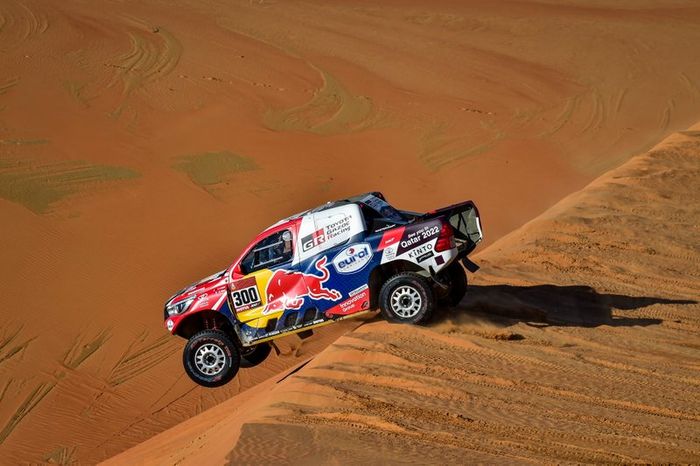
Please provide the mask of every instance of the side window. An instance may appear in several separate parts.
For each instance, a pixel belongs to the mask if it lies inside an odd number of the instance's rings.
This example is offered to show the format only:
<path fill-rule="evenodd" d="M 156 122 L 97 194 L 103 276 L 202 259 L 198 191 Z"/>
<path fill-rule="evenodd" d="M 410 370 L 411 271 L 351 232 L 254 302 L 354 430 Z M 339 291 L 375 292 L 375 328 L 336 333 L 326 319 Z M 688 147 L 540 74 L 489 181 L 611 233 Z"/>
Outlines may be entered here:
<path fill-rule="evenodd" d="M 244 258 L 241 262 L 241 270 L 244 274 L 248 274 L 263 269 L 283 264 L 292 260 L 293 254 L 293 244 L 291 231 L 287 230 L 283 230 L 270 235 L 256 244 Z"/>

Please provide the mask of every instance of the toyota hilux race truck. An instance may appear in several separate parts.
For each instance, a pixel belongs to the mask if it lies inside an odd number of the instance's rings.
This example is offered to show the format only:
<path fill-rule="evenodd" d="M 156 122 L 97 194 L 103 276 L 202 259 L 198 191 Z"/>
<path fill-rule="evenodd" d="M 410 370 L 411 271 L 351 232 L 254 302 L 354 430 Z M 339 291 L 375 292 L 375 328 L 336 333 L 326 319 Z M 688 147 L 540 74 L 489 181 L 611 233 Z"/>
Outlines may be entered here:
<path fill-rule="evenodd" d="M 472 272 L 479 268 L 466 257 L 483 238 L 478 211 L 473 202 L 468 201 L 423 214 L 398 210 L 388 204 L 381 193 L 373 192 L 326 204 L 280 221 L 259 234 L 229 267 L 178 292 L 166 302 L 164 314 L 166 330 L 188 340 L 183 353 L 184 370 L 198 384 L 210 387 L 223 385 L 233 378 L 241 365 L 252 366 L 261 363 L 271 352 L 271 340 L 295 333 L 305 338 L 316 327 L 363 314 L 379 307 L 385 318 L 394 322 L 417 324 L 427 320 L 438 303 L 455 306 L 464 296 L 467 286 L 466 275 L 461 263 Z"/>

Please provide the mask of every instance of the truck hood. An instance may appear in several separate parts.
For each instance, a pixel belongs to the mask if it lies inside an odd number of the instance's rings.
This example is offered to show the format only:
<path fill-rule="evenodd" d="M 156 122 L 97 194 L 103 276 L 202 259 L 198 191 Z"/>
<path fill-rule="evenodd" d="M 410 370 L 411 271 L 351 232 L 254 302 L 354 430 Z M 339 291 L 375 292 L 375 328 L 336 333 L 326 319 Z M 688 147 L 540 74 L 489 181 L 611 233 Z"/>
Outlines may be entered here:
<path fill-rule="evenodd" d="M 224 276 L 227 269 L 224 269 L 184 288 L 172 295 L 166 302 L 166 307 L 179 302 L 189 297 L 196 296 L 209 290 L 210 289 L 220 286 L 221 282 L 225 280 Z"/>

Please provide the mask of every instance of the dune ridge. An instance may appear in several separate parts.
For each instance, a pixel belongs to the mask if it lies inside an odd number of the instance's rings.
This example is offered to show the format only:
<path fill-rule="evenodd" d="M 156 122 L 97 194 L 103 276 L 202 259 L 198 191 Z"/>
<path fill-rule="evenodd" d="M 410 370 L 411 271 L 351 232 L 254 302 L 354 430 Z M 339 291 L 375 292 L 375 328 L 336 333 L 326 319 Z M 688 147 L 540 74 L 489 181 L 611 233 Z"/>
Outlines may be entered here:
<path fill-rule="evenodd" d="M 380 320 L 369 322 L 338 339 L 297 371 L 271 380 L 141 444 L 103 464 L 255 464 L 260 462 L 382 464 L 387 462 L 506 463 L 577 462 L 697 462 L 700 458 L 700 407 L 698 289 L 700 282 L 700 232 L 698 228 L 700 197 L 695 187 L 700 179 L 700 124 L 671 136 L 649 152 L 636 157 L 564 199 L 536 219 L 498 241 L 475 258 L 483 267 L 474 277 L 469 293 L 457 309 L 442 314 L 428 327 L 391 325 Z"/>
<path fill-rule="evenodd" d="M 182 340 L 167 338 L 162 323 L 162 304 L 173 291 L 227 266 L 259 231 L 281 218 L 337 198 L 379 189 L 398 207 L 422 212 L 472 197 L 482 209 L 489 244 L 529 221 L 565 196 L 700 118 L 700 62 L 692 59 L 692 44 L 700 43 L 700 8 L 694 0 L 568 0 L 564 2 L 465 0 L 309 1 L 304 3 L 237 0 L 223 3 L 207 0 L 88 2 L 77 0 L 5 0 L 0 3 L 0 413 L 0 462 L 94 463 L 114 455 L 308 359 L 358 323 L 347 322 L 320 330 L 312 339 L 281 342 L 281 352 L 258 368 L 243 370 L 236 381 L 217 391 L 195 387 L 181 371 Z M 569 258 L 549 258 L 551 272 L 568 264 Z M 624 303 L 613 289 L 595 300 Z M 541 315 L 536 306 L 522 305 L 522 315 Z M 504 331 L 496 337 L 517 343 L 517 335 Z M 690 253 L 679 246 L 674 257 L 681 262 Z M 673 282 L 693 284 L 671 271 Z"/>

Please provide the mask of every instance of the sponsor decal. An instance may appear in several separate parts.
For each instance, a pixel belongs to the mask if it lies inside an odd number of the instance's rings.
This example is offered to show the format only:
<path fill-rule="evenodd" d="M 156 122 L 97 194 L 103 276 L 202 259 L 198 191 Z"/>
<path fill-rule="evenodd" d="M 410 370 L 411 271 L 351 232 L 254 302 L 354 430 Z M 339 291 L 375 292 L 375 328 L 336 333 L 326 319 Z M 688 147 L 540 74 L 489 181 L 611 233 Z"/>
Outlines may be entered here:
<path fill-rule="evenodd" d="M 369 289 L 365 288 L 358 292 L 353 296 L 330 309 L 325 312 L 327 317 L 331 317 L 335 315 L 346 315 L 361 311 L 369 307 Z"/>
<path fill-rule="evenodd" d="M 324 227 L 326 235 L 329 240 L 334 238 L 350 232 L 350 218 L 344 215 L 341 219 L 328 225 Z"/>
<path fill-rule="evenodd" d="M 337 272 L 341 274 L 347 274 L 356 272 L 364 268 L 370 261 L 373 255 L 371 246 L 367 243 L 359 243 L 347 247 L 338 253 L 333 260 L 332 263 Z"/>
<path fill-rule="evenodd" d="M 436 219 L 426 223 L 413 226 L 407 228 L 399 244 L 397 255 L 401 255 L 408 251 L 416 248 L 435 239 L 439 236 L 441 228 L 441 221 Z"/>
<path fill-rule="evenodd" d="M 375 230 L 375 232 L 382 232 L 393 228 L 397 226 L 394 224 L 390 224 Z"/>
<path fill-rule="evenodd" d="M 250 277 L 235 281 L 234 281 L 232 286 L 231 295 L 233 306 L 236 312 L 241 312 L 261 306 L 262 302 L 255 277 Z"/>
<path fill-rule="evenodd" d="M 401 227 L 391 230 L 386 231 L 383 235 L 378 247 L 379 251 L 383 250 L 395 244 L 398 244 L 402 237 L 404 233 L 406 227 Z"/>
<path fill-rule="evenodd" d="M 203 293 L 197 297 L 197 306 L 208 306 L 209 302 L 208 293 L 204 292 L 206 293 Z"/>
<path fill-rule="evenodd" d="M 262 312 L 263 316 L 273 312 L 287 309 L 292 310 L 297 310 L 301 308 L 305 297 L 309 297 L 314 300 L 322 299 L 334 301 L 341 299 L 342 295 L 338 290 L 325 288 L 324 284 L 330 277 L 330 273 L 327 267 L 327 257 L 324 256 L 316 261 L 314 265 L 320 276 L 296 271 L 280 269 L 276 270 L 268 282 L 265 293 L 268 302 Z"/>
<path fill-rule="evenodd" d="M 305 252 L 315 247 L 325 243 L 326 239 L 323 228 L 322 228 L 302 238 L 302 250 Z"/>
<path fill-rule="evenodd" d="M 303 237 L 301 241 L 302 245 L 302 251 L 306 252 L 312 249 L 340 236 L 349 234 L 351 229 L 350 218 L 344 215 L 342 218 L 319 229 L 309 235 Z"/>
<path fill-rule="evenodd" d="M 418 258 L 420 256 L 424 255 L 429 252 L 432 257 L 433 243 L 427 243 L 417 247 L 413 249 L 408 252 L 408 257 L 412 259 Z"/>
<path fill-rule="evenodd" d="M 349 292 L 348 295 L 351 297 L 355 296 L 355 295 L 368 289 L 368 285 L 366 284 L 363 285 Z"/>
<path fill-rule="evenodd" d="M 396 253 L 398 246 L 398 244 L 397 244 L 384 249 L 383 254 L 382 263 L 394 260 L 396 257 Z"/>
<path fill-rule="evenodd" d="M 428 252 L 416 258 L 416 260 L 419 264 L 420 263 L 432 257 L 434 253 L 432 251 L 428 251 Z"/>

